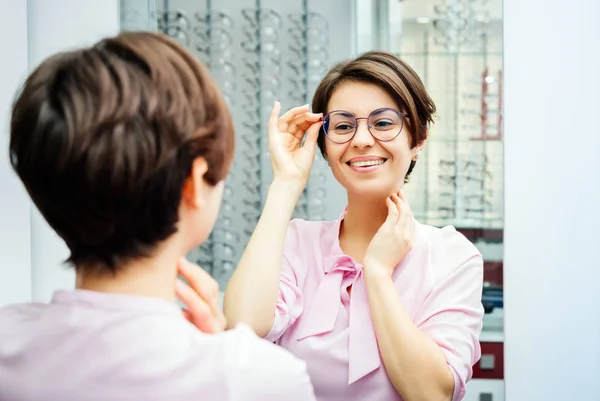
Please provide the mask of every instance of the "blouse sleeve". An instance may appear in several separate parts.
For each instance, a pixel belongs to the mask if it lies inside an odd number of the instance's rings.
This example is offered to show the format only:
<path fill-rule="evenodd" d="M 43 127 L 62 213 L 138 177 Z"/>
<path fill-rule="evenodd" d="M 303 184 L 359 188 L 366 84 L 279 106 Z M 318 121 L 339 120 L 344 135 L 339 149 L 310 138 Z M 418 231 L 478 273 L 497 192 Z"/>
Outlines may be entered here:
<path fill-rule="evenodd" d="M 483 273 L 483 259 L 477 248 L 461 234 L 449 227 L 443 229 L 444 244 L 439 248 L 444 249 L 436 260 L 437 269 L 441 275 L 436 281 L 418 316 L 417 326 L 431 338 L 443 351 L 455 380 L 453 401 L 460 401 L 464 397 L 466 383 L 472 378 L 472 368 L 479 360 L 481 356 L 479 337 L 481 332 L 484 312 L 482 301 Z"/>
<path fill-rule="evenodd" d="M 305 271 L 297 271 L 293 266 L 297 266 L 299 243 L 300 236 L 298 228 L 299 220 L 292 220 L 288 226 L 282 259 L 281 273 L 279 287 L 278 298 L 274 315 L 274 320 L 272 328 L 264 338 L 275 343 L 284 333 L 298 318 L 302 314 L 303 308 L 303 302 L 301 290 L 305 275 Z"/>

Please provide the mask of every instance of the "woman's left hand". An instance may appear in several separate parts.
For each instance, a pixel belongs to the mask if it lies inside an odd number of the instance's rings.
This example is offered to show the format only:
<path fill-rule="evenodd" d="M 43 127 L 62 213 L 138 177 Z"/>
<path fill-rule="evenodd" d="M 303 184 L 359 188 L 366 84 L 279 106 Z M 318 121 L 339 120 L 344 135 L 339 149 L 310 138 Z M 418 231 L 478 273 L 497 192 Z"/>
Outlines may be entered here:
<path fill-rule="evenodd" d="M 386 199 L 386 204 L 388 208 L 388 215 L 385 221 L 380 228 L 371 241 L 364 256 L 363 264 L 366 269 L 381 269 L 386 273 L 391 275 L 396 267 L 408 253 L 412 249 L 415 227 L 415 223 L 412 212 L 407 202 L 404 198 L 400 191 L 392 195 Z"/>

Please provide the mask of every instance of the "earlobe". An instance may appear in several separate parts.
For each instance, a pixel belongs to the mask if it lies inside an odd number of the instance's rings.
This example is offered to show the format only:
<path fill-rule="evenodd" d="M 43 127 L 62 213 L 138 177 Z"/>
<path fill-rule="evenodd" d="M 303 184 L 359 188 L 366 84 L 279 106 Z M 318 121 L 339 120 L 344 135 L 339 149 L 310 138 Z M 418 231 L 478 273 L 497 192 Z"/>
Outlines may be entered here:
<path fill-rule="evenodd" d="M 427 141 L 425 138 L 419 145 L 415 146 L 412 150 L 413 155 L 412 160 L 415 161 L 417 160 L 423 150 L 424 150 Z"/>
<path fill-rule="evenodd" d="M 193 161 L 190 173 L 184 184 L 182 194 L 182 201 L 186 203 L 189 207 L 197 209 L 201 207 L 204 198 L 203 195 L 203 191 L 205 186 L 204 177 L 208 169 L 208 165 L 206 161 L 203 157 L 198 157 Z"/>

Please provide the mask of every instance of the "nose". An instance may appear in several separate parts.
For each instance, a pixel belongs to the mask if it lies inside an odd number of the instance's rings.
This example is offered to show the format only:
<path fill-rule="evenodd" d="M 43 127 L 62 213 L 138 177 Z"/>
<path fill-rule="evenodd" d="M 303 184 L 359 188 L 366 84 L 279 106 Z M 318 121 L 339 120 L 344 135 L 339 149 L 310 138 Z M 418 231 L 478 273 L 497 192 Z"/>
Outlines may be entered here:
<path fill-rule="evenodd" d="M 371 147 L 375 144 L 375 139 L 370 132 L 368 128 L 368 121 L 365 119 L 357 119 L 357 127 L 356 132 L 351 142 L 352 146 L 362 149 L 363 148 Z"/>

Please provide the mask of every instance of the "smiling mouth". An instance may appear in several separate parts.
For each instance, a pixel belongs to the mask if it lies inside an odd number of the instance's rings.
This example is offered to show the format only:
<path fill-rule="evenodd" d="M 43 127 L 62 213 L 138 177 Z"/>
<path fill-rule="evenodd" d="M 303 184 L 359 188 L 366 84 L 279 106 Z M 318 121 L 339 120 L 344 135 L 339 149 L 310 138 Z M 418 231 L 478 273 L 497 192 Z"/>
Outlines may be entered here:
<path fill-rule="evenodd" d="M 366 160 L 351 162 L 350 161 L 346 163 L 348 165 L 354 167 L 368 167 L 377 166 L 382 164 L 388 159 L 375 159 L 373 160 Z"/>

